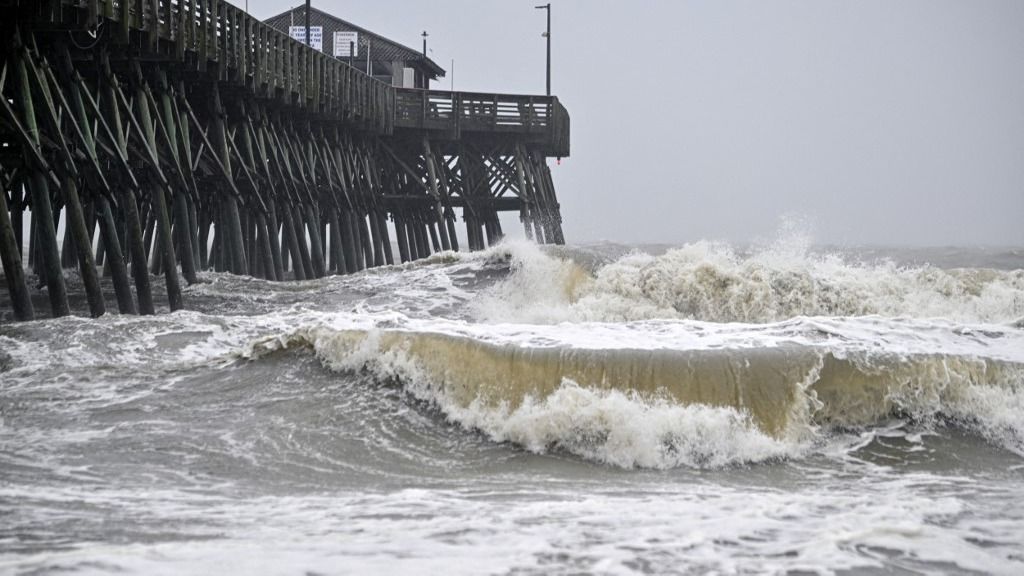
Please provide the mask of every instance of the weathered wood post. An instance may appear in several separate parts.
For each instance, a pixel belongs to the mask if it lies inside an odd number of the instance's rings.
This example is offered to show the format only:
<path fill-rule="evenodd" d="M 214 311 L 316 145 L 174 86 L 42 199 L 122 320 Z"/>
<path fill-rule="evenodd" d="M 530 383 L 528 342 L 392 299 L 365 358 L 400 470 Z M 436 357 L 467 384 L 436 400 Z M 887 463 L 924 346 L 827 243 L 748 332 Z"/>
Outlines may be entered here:
<path fill-rule="evenodd" d="M 423 138 L 424 160 L 427 167 L 430 190 L 435 202 L 435 206 L 437 213 L 437 220 L 440 224 L 439 228 L 441 245 L 444 250 L 451 250 L 452 246 L 445 221 L 441 200 L 436 166 L 429 139 L 425 135 Z"/>
<path fill-rule="evenodd" d="M 525 235 L 528 240 L 534 240 L 533 227 L 531 216 L 531 205 L 533 201 L 533 196 L 527 187 L 526 175 L 524 167 L 524 155 L 522 143 L 517 143 L 514 150 L 514 160 L 516 168 L 517 183 L 521 200 L 520 218 L 524 228 Z"/>
<path fill-rule="evenodd" d="M 155 314 L 155 309 L 147 265 L 146 246 L 141 219 L 136 198 L 138 183 L 134 181 L 134 177 L 128 164 L 128 146 L 121 120 L 120 109 L 117 96 L 120 92 L 116 77 L 111 73 L 108 54 L 104 51 L 101 55 L 102 70 L 100 77 L 103 86 L 105 113 L 101 112 L 86 89 L 80 92 L 90 103 L 99 120 L 99 123 L 116 148 L 115 153 L 120 160 L 127 176 L 132 179 L 133 187 L 119 187 L 120 207 L 127 229 L 127 237 L 133 277 L 135 281 L 139 312 L 144 315 Z M 109 119 L 109 124 L 104 122 L 104 118 Z M 130 109 L 125 111 L 130 115 Z"/>
<path fill-rule="evenodd" d="M 150 198 L 154 211 L 157 233 L 160 240 L 161 254 L 164 264 L 164 274 L 168 295 L 169 306 L 172 312 L 183 308 L 183 301 L 177 273 L 176 259 L 166 195 L 170 190 L 161 172 L 156 143 L 156 131 L 149 105 L 148 87 L 143 76 L 138 61 L 133 61 L 134 80 L 136 84 L 136 99 L 135 104 L 147 150 L 154 182 L 150 185 Z"/>
<path fill-rule="evenodd" d="M 105 254 L 105 266 L 110 272 L 113 281 L 120 314 L 136 314 L 137 310 L 131 291 L 128 278 L 127 268 L 122 251 L 112 207 L 106 197 L 113 197 L 113 192 L 104 180 L 94 185 L 104 187 L 95 195 L 94 204 L 98 219 L 103 249 Z M 60 52 L 63 77 L 71 80 L 69 89 L 71 103 L 77 118 L 78 128 L 84 141 L 86 152 L 98 166 L 95 138 L 82 94 L 86 89 L 83 79 L 74 68 L 66 45 L 62 45 Z"/>
<path fill-rule="evenodd" d="M 330 246 L 332 270 L 336 274 L 346 274 L 348 270 L 344 250 L 342 246 L 342 237 L 340 227 L 340 220 L 337 208 L 331 206 L 328 211 L 328 220 L 330 239 Z"/>
<path fill-rule="evenodd" d="M 11 221 L 8 205 L 6 198 L 7 192 L 4 185 L 0 190 L 0 259 L 2 263 L 7 283 L 15 318 L 22 321 L 34 320 L 34 311 L 25 279 L 21 256 L 17 243 L 14 227 Z"/>
<path fill-rule="evenodd" d="M 547 217 L 546 205 L 544 197 L 535 179 L 533 163 L 529 156 L 526 153 L 524 147 L 520 147 L 523 156 L 521 162 L 522 167 L 526 175 L 527 187 L 530 191 L 530 198 L 533 200 L 531 214 L 533 221 L 535 233 L 535 237 L 538 244 L 545 244 L 551 241 L 545 230 Z"/>
<path fill-rule="evenodd" d="M 171 193 L 178 236 L 178 245 L 180 249 L 175 253 L 179 256 L 183 275 L 189 284 L 193 284 L 198 281 L 191 236 L 192 229 L 189 214 L 188 201 L 184 189 L 179 189 Z M 177 126 L 180 122 L 180 113 L 177 109 L 172 99 L 166 73 L 158 68 L 157 73 L 158 87 L 164 120 L 164 124 L 171 154 L 171 160 L 176 165 L 178 172 L 182 171 L 182 165 Z M 173 266 L 174 262 L 169 262 L 168 266 Z M 186 141 L 185 148 L 189 145 Z"/>
<path fill-rule="evenodd" d="M 405 263 L 410 261 L 410 254 L 409 243 L 405 227 L 404 217 L 401 211 L 395 211 L 392 215 L 394 224 L 401 262 Z"/>
<path fill-rule="evenodd" d="M 62 181 L 61 191 L 67 209 L 65 215 L 66 230 L 65 238 L 72 238 L 81 276 L 85 287 L 91 315 L 95 317 L 103 315 L 106 309 L 92 250 L 91 235 L 87 226 L 85 214 L 79 197 L 77 182 L 80 175 L 61 131 L 61 121 L 56 112 L 55 99 L 49 87 L 47 72 L 50 72 L 47 62 L 38 54 L 28 51 L 23 54 L 42 100 L 44 117 L 48 120 L 52 133 L 51 138 L 58 142 L 62 157 L 56 165 Z M 63 103 L 63 93 L 58 93 Z"/>
<path fill-rule="evenodd" d="M 14 38 L 12 56 L 14 60 L 18 83 L 18 102 L 21 111 L 23 124 L 15 127 L 28 137 L 23 141 L 25 161 L 29 168 L 29 188 L 32 198 L 33 227 L 36 233 L 32 241 L 33 246 L 38 243 L 42 257 L 41 268 L 45 275 L 52 316 L 57 317 L 70 314 L 65 281 L 63 275 L 58 247 L 47 174 L 49 169 L 40 153 L 40 140 L 26 62 L 27 50 L 20 40 L 20 34 L 16 32 Z"/>
<path fill-rule="evenodd" d="M 347 273 L 354 273 L 363 269 L 357 238 L 357 234 L 353 226 L 355 216 L 352 206 L 338 215 L 341 234 L 342 236 L 342 245 L 346 266 Z"/>
<path fill-rule="evenodd" d="M 240 215 L 237 199 L 228 192 L 220 201 L 226 217 L 226 229 L 223 230 L 230 257 L 231 271 L 236 274 L 247 275 L 248 268 L 243 244 Z M 211 131 L 215 148 L 212 152 L 218 155 L 220 162 L 224 167 L 225 175 L 229 179 L 233 177 L 230 153 L 226 132 L 226 111 L 222 104 L 219 87 L 215 84 L 211 89 Z"/>

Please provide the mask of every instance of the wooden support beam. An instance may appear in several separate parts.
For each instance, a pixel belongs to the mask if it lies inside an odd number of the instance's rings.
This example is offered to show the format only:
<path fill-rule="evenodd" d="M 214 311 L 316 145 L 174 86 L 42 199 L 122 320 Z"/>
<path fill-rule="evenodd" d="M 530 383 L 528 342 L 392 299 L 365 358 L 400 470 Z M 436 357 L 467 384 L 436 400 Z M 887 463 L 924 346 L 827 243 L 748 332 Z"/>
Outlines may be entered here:
<path fill-rule="evenodd" d="M 176 254 L 179 256 L 183 275 L 190 285 L 198 282 L 193 246 L 192 229 L 189 223 L 189 212 L 188 201 L 185 191 L 190 183 L 184 176 L 180 154 L 181 145 L 177 128 L 180 121 L 180 112 L 172 99 L 166 73 L 162 70 L 157 70 L 157 83 L 163 116 L 162 127 L 171 161 L 180 180 L 180 186 L 172 192 L 172 204 L 177 225 L 178 247 Z"/>
<path fill-rule="evenodd" d="M 524 147 L 520 145 L 520 152 L 522 156 L 522 166 L 525 176 L 531 204 L 531 217 L 534 227 L 536 243 L 541 244 L 550 243 L 552 240 L 547 229 L 548 216 L 546 202 L 541 190 L 537 184 L 534 172 L 534 164 Z"/>
<path fill-rule="evenodd" d="M 374 259 L 373 250 L 368 230 L 365 212 L 361 214 L 357 213 L 354 216 L 354 224 L 358 237 L 358 246 L 362 249 L 361 259 L 358 255 L 356 260 L 360 262 L 360 270 L 373 267 Z"/>
<path fill-rule="evenodd" d="M 393 213 L 393 218 L 394 224 L 401 262 L 405 263 L 411 260 L 409 247 L 409 243 L 405 225 L 404 217 L 400 211 Z"/>
<path fill-rule="evenodd" d="M 564 245 L 564 238 L 561 227 L 561 221 L 560 208 L 555 193 L 550 171 L 544 156 L 534 151 L 533 156 L 537 166 L 536 171 L 536 175 L 537 181 L 547 204 L 548 217 L 547 218 L 547 227 L 550 232 L 549 240 L 552 240 L 555 244 Z"/>
<path fill-rule="evenodd" d="M 29 166 L 29 187 L 32 197 L 33 227 L 38 226 L 37 237 L 42 257 L 42 269 L 45 275 L 52 316 L 57 317 L 71 314 L 57 244 L 48 180 L 45 172 L 46 166 L 38 162 L 43 157 L 39 151 L 39 131 L 36 124 L 35 111 L 28 74 L 25 51 L 16 32 L 13 58 L 16 62 L 15 66 L 18 83 L 18 100 L 24 123 L 25 129 L 16 126 L 17 131 L 27 137 L 23 149 L 26 161 Z M 5 109 L 10 110 L 5 98 L 0 98 Z M 10 116 L 17 123 L 18 118 Z"/>
<path fill-rule="evenodd" d="M 419 245 L 419 236 L 416 232 L 415 217 L 411 211 L 407 211 L 403 216 L 403 223 L 404 233 L 408 242 L 408 252 L 410 260 L 414 261 L 424 257 Z"/>
<path fill-rule="evenodd" d="M 276 220 L 271 209 L 274 200 L 269 199 L 262 202 L 264 209 L 254 211 L 254 221 L 260 248 L 259 255 L 264 277 L 271 280 L 280 281 L 284 279 L 280 263 L 280 256 L 276 233 Z M 254 173 L 257 169 L 255 159 L 253 138 L 250 133 L 251 120 L 243 104 L 240 111 L 245 118 L 245 122 L 238 125 L 242 136 L 244 155 L 235 147 L 236 153 L 254 192 L 258 194 L 258 187 L 248 166 L 251 165 Z M 272 218 L 273 229 L 268 219 L 268 214 Z"/>
<path fill-rule="evenodd" d="M 0 263 L 2 263 L 14 314 L 16 320 L 25 321 L 34 319 L 34 310 L 26 282 L 22 260 L 14 227 L 11 221 L 11 215 L 6 198 L 6 190 L 11 183 L 11 179 L 5 179 L 4 185 L 0 189 Z M 20 210 L 16 216 L 21 217 Z"/>
<path fill-rule="evenodd" d="M 204 210 L 199 215 L 198 234 L 200 255 L 199 259 L 201 268 L 205 270 L 212 266 L 212 260 L 210 253 L 210 233 L 213 226 L 213 218 L 208 210 Z"/>
<path fill-rule="evenodd" d="M 262 170 L 263 179 L 268 182 L 273 182 L 274 178 L 270 171 L 267 151 L 262 129 L 258 131 L 254 127 L 251 112 L 258 114 L 261 121 L 265 116 L 258 105 L 253 108 L 247 108 L 243 109 L 246 124 L 243 139 L 249 158 L 250 163 Z M 285 280 L 285 270 L 278 230 L 280 229 L 278 221 L 274 186 L 270 186 L 272 190 L 268 190 L 266 222 L 267 233 L 273 264 L 275 277 L 280 281 Z M 260 161 L 257 165 L 255 160 L 258 156 Z"/>
<path fill-rule="evenodd" d="M 381 208 L 374 212 L 374 216 L 378 222 L 378 229 L 380 233 L 384 256 L 385 265 L 394 265 L 394 257 L 389 234 L 387 227 L 387 219 L 386 212 Z"/>
<path fill-rule="evenodd" d="M 99 220 L 101 236 L 106 254 L 106 261 L 112 276 L 120 314 L 137 314 L 138 312 L 129 286 L 127 268 L 117 232 L 117 226 L 110 203 L 102 196 L 95 197 L 96 209 L 99 214 Z"/>
<path fill-rule="evenodd" d="M 425 226 L 428 232 L 434 252 L 440 252 L 442 248 L 438 238 L 438 231 L 433 220 L 432 219 L 425 222 Z M 432 218 L 433 214 L 425 214 L 424 219 Z"/>
<path fill-rule="evenodd" d="M 233 273 L 242 275 L 247 274 L 248 268 L 244 248 L 239 210 L 237 199 L 241 195 L 234 186 L 232 174 L 231 156 L 226 129 L 226 111 L 221 102 L 220 91 L 215 84 L 211 90 L 211 128 L 213 143 L 210 147 L 211 152 L 221 170 L 223 175 L 235 193 L 226 196 L 220 201 L 226 217 L 226 229 L 223 230 L 229 251 L 231 264 L 230 268 Z M 197 125 L 197 129 L 202 133 L 202 128 L 191 111 L 191 116 Z"/>
<path fill-rule="evenodd" d="M 108 199 L 114 195 L 98 161 L 95 138 L 83 95 L 87 90 L 81 77 L 73 67 L 69 51 L 65 45 L 61 45 L 60 50 L 62 76 L 71 82 L 67 82 L 69 97 L 74 113 L 72 120 L 77 134 L 91 163 L 91 171 L 86 173 L 94 188 L 99 187 L 98 193 L 94 199 L 95 212 L 97 213 L 106 268 L 112 277 L 119 310 L 123 314 L 136 314 L 137 310 L 129 284 L 127 268 L 122 251 L 112 208 Z M 67 105 L 56 78 L 50 73 L 51 84 L 66 108 Z"/>
<path fill-rule="evenodd" d="M 349 273 L 349 266 L 343 245 L 341 226 L 341 219 L 337 208 L 331 207 L 328 212 L 330 239 L 330 244 L 332 260 L 332 269 L 337 274 L 344 274 Z"/>
<path fill-rule="evenodd" d="M 300 264 L 303 269 L 303 274 L 306 279 L 314 279 L 316 277 L 311 259 L 307 237 L 309 232 L 306 228 L 306 224 L 303 218 L 303 213 L 300 206 L 287 206 L 287 212 L 291 218 L 297 239 L 296 245 L 298 254 L 296 261 L 296 269 Z"/>
<path fill-rule="evenodd" d="M 437 212 L 438 219 L 441 224 L 439 228 L 441 244 L 444 250 L 452 250 L 452 245 L 449 236 L 445 221 L 444 209 L 441 201 L 436 166 L 430 142 L 428 138 L 424 135 L 423 140 L 424 158 L 427 168 L 431 193 L 435 200 L 435 208 Z"/>
<path fill-rule="evenodd" d="M 122 126 L 118 99 L 115 95 L 119 90 L 116 79 L 110 71 L 109 56 L 104 52 L 101 56 L 102 71 L 100 78 L 105 95 L 106 113 L 100 112 L 99 107 L 87 90 L 80 89 L 80 93 L 86 98 L 115 150 L 131 187 L 117 189 L 121 210 L 127 229 L 127 236 L 132 265 L 132 272 L 136 287 L 139 314 L 155 314 L 155 309 L 147 266 L 146 250 L 141 219 L 135 194 L 139 186 L 127 162 L 127 140 Z M 104 117 L 109 118 L 109 125 Z"/>
<path fill-rule="evenodd" d="M 25 185 L 23 180 L 19 174 L 11 179 L 8 188 L 11 198 L 10 212 L 17 249 L 24 263 L 28 265 L 24 241 L 24 209 L 26 205 L 26 201 L 23 194 L 25 191 Z"/>
<path fill-rule="evenodd" d="M 527 188 L 524 165 L 524 155 L 522 143 L 517 143 L 515 149 L 514 158 L 517 180 L 519 188 L 519 194 L 522 201 L 520 212 L 520 219 L 523 224 L 526 238 L 531 241 L 534 239 L 532 219 L 530 213 L 530 205 L 532 200 Z"/>
<path fill-rule="evenodd" d="M 172 312 L 183 308 L 182 294 L 177 272 L 176 260 L 171 225 L 170 214 L 167 203 L 167 195 L 170 191 L 166 179 L 162 177 L 156 142 L 156 131 L 146 92 L 148 88 L 137 61 L 133 61 L 133 67 L 136 95 L 135 103 L 138 117 L 136 124 L 141 126 L 140 136 L 146 144 L 152 161 L 150 167 L 153 174 L 160 181 L 150 186 L 150 202 L 154 208 L 161 256 L 164 266 L 164 274 L 169 306 Z"/>

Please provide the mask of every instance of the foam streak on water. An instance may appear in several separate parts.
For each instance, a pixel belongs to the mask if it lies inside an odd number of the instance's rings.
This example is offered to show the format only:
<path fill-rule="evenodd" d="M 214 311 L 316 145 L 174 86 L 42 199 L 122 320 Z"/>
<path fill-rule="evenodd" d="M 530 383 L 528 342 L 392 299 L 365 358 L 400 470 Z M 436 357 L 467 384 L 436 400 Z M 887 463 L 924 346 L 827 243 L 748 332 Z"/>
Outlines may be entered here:
<path fill-rule="evenodd" d="M 205 574 L 214 569 L 236 573 L 568 574 L 965 572 L 1015 574 L 1024 570 L 1024 277 L 1020 255 L 965 252 L 959 263 L 909 265 L 812 250 L 794 241 L 751 250 L 704 242 L 664 251 L 632 252 L 609 246 L 544 250 L 516 243 L 470 255 L 447 254 L 414 264 L 295 284 L 276 284 L 215 273 L 187 291 L 195 310 L 154 317 L 66 318 L 0 327 L 0 573 Z"/>

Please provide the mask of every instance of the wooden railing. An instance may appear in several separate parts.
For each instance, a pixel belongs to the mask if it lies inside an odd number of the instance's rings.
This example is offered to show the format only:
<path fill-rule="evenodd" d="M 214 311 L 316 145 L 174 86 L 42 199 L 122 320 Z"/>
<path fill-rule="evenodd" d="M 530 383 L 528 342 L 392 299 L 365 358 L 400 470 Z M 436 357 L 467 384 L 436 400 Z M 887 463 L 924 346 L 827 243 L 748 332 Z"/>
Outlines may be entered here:
<path fill-rule="evenodd" d="M 448 131 L 457 135 L 463 132 L 511 132 L 546 136 L 559 155 L 568 155 L 569 133 L 568 114 L 555 97 L 396 89 L 359 71 L 344 61 L 310 48 L 223 0 L 40 0 L 34 7 L 17 9 L 49 24 L 105 35 L 115 43 L 128 43 L 133 31 L 140 34 L 147 53 L 181 61 L 183 65 L 203 72 L 216 65 L 220 81 L 250 85 L 259 97 L 276 99 L 311 113 L 332 115 L 384 134 L 391 134 L 395 126 Z"/>
<path fill-rule="evenodd" d="M 456 138 L 464 132 L 514 133 L 546 137 L 555 149 L 565 151 L 560 155 L 568 155 L 569 133 L 569 121 L 567 112 L 555 96 L 533 96 L 413 89 L 396 89 L 394 127 L 399 128 L 409 128 L 446 131 Z"/>

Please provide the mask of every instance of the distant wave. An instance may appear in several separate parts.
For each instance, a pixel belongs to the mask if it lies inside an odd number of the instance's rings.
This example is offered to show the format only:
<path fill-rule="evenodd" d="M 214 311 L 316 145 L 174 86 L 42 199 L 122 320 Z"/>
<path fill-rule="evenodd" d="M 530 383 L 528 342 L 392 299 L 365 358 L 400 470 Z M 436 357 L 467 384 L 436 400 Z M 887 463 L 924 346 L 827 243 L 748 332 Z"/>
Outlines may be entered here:
<path fill-rule="evenodd" d="M 812 254 L 805 245 L 778 244 L 744 255 L 725 244 L 701 241 L 668 251 L 660 256 L 632 253 L 600 267 L 592 275 L 571 258 L 551 255 L 534 246 L 515 243 L 493 249 L 488 258 L 508 258 L 512 274 L 483 295 L 474 306 L 479 320 L 491 322 L 626 321 L 659 318 L 691 319 L 718 322 L 772 322 L 800 316 L 851 316 L 882 315 L 891 317 L 944 318 L 957 321 L 1010 323 L 1024 318 L 1024 270 L 999 270 L 984 268 L 941 269 L 930 266 L 905 267 L 889 261 L 866 263 L 849 262 L 836 254 Z"/>

